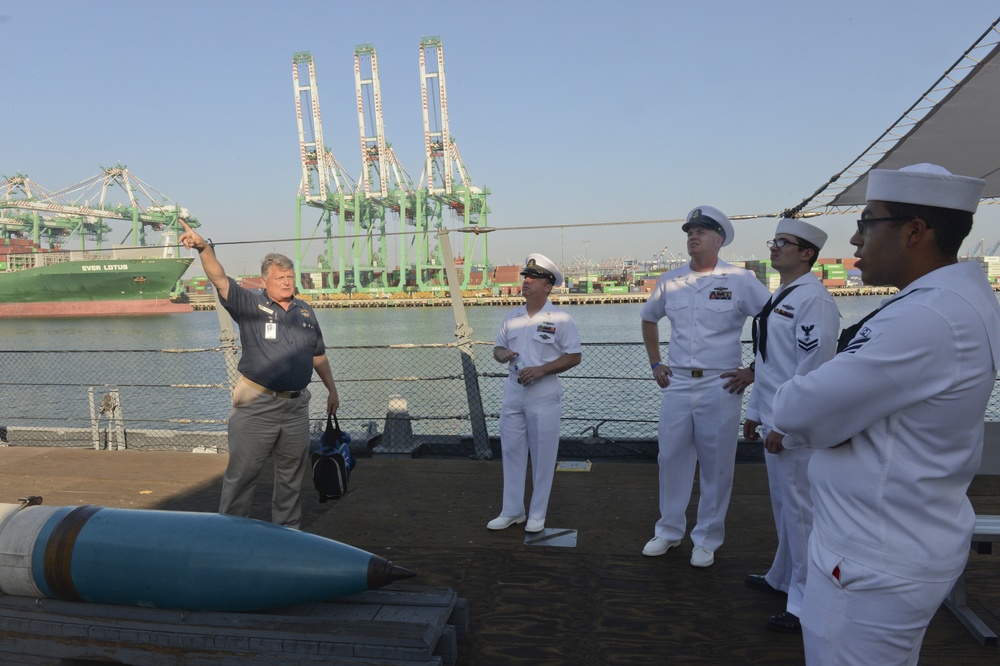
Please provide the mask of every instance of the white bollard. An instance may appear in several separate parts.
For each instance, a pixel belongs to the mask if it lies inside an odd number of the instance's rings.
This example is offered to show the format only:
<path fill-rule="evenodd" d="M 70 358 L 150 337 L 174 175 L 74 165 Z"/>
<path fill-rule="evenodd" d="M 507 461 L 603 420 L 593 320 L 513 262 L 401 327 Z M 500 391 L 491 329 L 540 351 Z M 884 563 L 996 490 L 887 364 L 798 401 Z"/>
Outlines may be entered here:
<path fill-rule="evenodd" d="M 401 395 L 395 394 L 389 396 L 384 429 L 379 449 L 384 453 L 412 453 L 414 445 L 412 426 L 408 412 L 408 403 L 405 397 Z"/>

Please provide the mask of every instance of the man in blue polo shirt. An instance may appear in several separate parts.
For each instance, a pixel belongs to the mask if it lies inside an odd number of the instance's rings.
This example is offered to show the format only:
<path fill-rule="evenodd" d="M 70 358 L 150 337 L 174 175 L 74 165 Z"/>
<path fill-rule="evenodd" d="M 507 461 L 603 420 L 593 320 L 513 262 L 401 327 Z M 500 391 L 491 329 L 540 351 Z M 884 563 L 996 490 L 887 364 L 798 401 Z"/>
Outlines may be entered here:
<path fill-rule="evenodd" d="M 197 250 L 204 272 L 217 290 L 221 302 L 239 327 L 242 349 L 238 368 L 242 376 L 233 391 L 233 406 L 228 423 L 229 460 L 223 481 L 220 513 L 248 516 L 260 471 L 268 455 L 273 455 L 274 485 L 272 500 L 272 522 L 298 529 L 301 519 L 301 488 L 309 469 L 309 385 L 314 369 L 328 390 L 327 414 L 337 412 L 339 400 L 320 328 L 311 306 L 294 297 L 294 266 L 289 258 L 279 254 L 268 254 L 263 260 L 261 274 L 265 281 L 264 290 L 244 289 L 226 275 L 210 244 L 181 220 L 185 231 L 178 240 L 186 247 Z"/>

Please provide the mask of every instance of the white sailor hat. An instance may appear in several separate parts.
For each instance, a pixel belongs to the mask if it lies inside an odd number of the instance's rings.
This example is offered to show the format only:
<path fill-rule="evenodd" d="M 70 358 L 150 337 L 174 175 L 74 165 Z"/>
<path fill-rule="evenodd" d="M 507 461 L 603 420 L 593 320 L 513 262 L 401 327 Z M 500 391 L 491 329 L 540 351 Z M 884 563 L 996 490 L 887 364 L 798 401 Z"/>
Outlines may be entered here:
<path fill-rule="evenodd" d="M 982 179 L 951 174 L 946 168 L 925 162 L 897 170 L 879 169 L 872 170 L 868 177 L 867 200 L 905 203 L 959 210 L 975 213 L 986 183 Z"/>
<path fill-rule="evenodd" d="M 524 268 L 520 271 L 520 275 L 547 279 L 551 281 L 554 286 L 560 286 L 563 280 L 563 276 L 556 264 L 542 254 L 534 253 L 529 255 L 526 259 Z"/>
<path fill-rule="evenodd" d="M 735 234 L 734 229 L 729 219 L 719 210 L 710 206 L 699 206 L 691 211 L 687 216 L 687 220 L 682 227 L 682 231 L 687 232 L 692 225 L 698 225 L 715 231 L 723 237 L 722 247 L 729 245 L 733 241 Z"/>
<path fill-rule="evenodd" d="M 827 233 L 816 226 L 799 219 L 786 219 L 779 220 L 775 234 L 787 234 L 795 236 L 813 245 L 818 249 L 822 249 L 828 237 Z"/>

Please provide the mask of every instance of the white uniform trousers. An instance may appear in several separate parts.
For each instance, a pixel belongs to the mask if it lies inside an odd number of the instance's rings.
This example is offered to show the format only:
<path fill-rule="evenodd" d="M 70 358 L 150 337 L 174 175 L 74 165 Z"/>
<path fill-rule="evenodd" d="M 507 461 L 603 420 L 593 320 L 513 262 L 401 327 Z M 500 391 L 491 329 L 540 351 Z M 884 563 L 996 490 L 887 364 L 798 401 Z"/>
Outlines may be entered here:
<path fill-rule="evenodd" d="M 925 582 L 906 579 L 875 570 L 854 561 L 845 559 L 820 545 L 814 535 L 810 540 L 810 561 L 803 612 L 801 619 L 806 659 L 808 666 L 869 666 L 876 664 L 884 666 L 917 665 L 922 642 L 927 626 L 955 582 Z"/>
<path fill-rule="evenodd" d="M 219 513 L 249 517 L 255 489 L 262 468 L 268 456 L 273 455 L 274 479 L 271 510 L 273 523 L 299 529 L 301 521 L 301 489 L 309 471 L 309 408 L 310 392 L 304 389 L 297 398 L 281 398 L 260 393 L 241 380 L 234 389 L 233 406 L 228 423 L 229 460 L 224 474 Z"/>
<path fill-rule="evenodd" d="M 691 533 L 692 544 L 714 551 L 724 542 L 725 520 L 731 495 L 738 435 L 741 395 L 722 389 L 727 380 L 718 376 L 727 370 L 704 370 L 704 377 L 692 377 L 690 370 L 673 369 L 672 383 L 662 391 L 658 436 L 659 444 L 659 500 L 661 517 L 655 527 L 655 536 L 671 541 L 683 539 L 686 529 L 686 510 L 691 498 L 696 462 L 699 467 L 700 494 L 696 524 Z"/>
<path fill-rule="evenodd" d="M 504 483 L 501 516 L 519 516 L 524 514 L 524 500 L 528 459 L 530 454 L 532 474 L 532 495 L 527 515 L 529 519 L 545 520 L 559 448 L 562 387 L 557 376 L 549 375 L 529 386 L 520 385 L 510 378 L 504 383 L 504 394 L 499 423 Z"/>
<path fill-rule="evenodd" d="M 800 618 L 808 568 L 808 541 L 812 523 L 812 502 L 808 477 L 808 466 L 813 450 L 806 448 L 784 449 L 778 454 L 764 453 L 778 544 L 772 565 L 765 578 L 772 587 L 788 593 L 786 610 Z M 762 426 L 761 439 L 765 440 L 771 428 Z"/>

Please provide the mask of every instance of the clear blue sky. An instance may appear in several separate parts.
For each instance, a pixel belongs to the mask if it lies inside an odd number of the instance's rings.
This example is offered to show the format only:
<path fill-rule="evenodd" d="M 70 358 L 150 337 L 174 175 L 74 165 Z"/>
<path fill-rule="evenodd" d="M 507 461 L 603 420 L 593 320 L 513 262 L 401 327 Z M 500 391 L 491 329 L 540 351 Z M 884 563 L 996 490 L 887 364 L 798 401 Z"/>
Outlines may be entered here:
<path fill-rule="evenodd" d="M 423 157 L 418 51 L 421 37 L 439 35 L 444 44 L 451 131 L 476 184 L 491 188 L 490 257 L 495 263 L 517 263 L 534 250 L 570 265 L 575 257 L 649 259 L 663 247 L 682 252 L 685 240 L 678 224 L 505 232 L 511 227 L 681 219 L 694 205 L 711 204 L 732 215 L 775 213 L 799 202 L 847 165 L 902 114 L 1000 15 L 996 0 L 845 0 L 831 4 L 797 0 L 720 1 L 566 0 L 315 2 L 209 0 L 0 2 L 0 57 L 4 65 L 0 175 L 22 172 L 51 190 L 66 187 L 118 162 L 191 211 L 215 241 L 261 240 L 293 237 L 296 193 L 301 175 L 291 76 L 292 53 L 310 50 L 315 58 L 326 143 L 354 178 L 360 173 L 359 139 L 354 95 L 353 52 L 357 44 L 374 43 L 378 53 L 387 137 L 413 180 L 419 178 Z M 775 220 L 737 222 L 733 257 L 765 256 Z M 220 254 L 230 273 L 251 272 L 262 254 L 273 249 L 292 253 L 289 244 L 226 247 Z M 819 219 L 831 232 L 824 256 L 850 256 L 851 215 Z M 985 236 L 987 248 L 1000 239 L 1000 210 L 982 207 L 966 249 Z"/>

